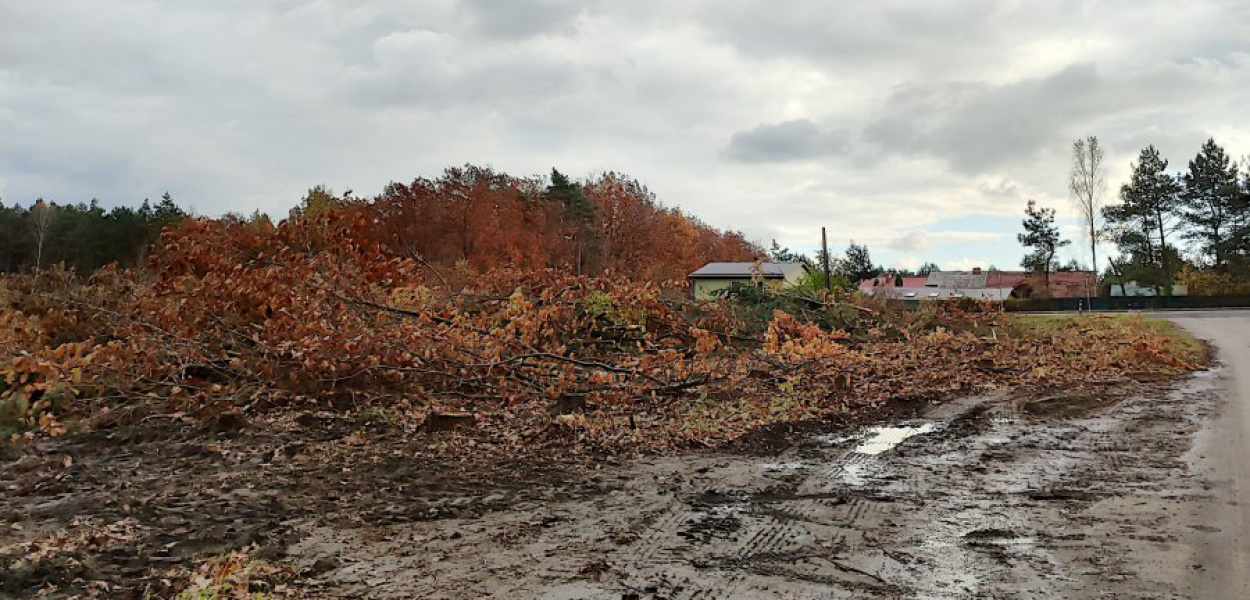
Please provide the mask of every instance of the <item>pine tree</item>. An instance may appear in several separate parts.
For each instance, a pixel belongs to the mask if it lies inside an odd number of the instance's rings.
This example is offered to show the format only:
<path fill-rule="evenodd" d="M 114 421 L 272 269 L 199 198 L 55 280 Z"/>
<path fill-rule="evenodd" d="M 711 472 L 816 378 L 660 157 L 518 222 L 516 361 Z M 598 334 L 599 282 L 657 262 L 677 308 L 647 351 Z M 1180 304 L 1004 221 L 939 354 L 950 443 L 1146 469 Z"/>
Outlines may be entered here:
<path fill-rule="evenodd" d="M 547 200 L 559 206 L 562 224 L 562 234 L 571 241 L 574 251 L 574 262 L 577 274 L 582 275 L 587 252 L 594 244 L 595 231 L 593 225 L 598 213 L 595 203 L 586 196 L 581 185 L 573 182 L 564 174 L 553 168 L 551 175 L 551 182 L 545 190 Z"/>
<path fill-rule="evenodd" d="M 1218 271 L 1225 272 L 1229 256 L 1235 253 L 1234 223 L 1237 218 L 1237 206 L 1242 197 L 1237 166 L 1230 159 L 1224 149 L 1209 138 L 1195 158 L 1189 162 L 1189 172 L 1182 177 L 1183 183 L 1181 217 L 1187 228 L 1184 237 L 1196 243 L 1200 251 L 1212 261 L 1212 266 Z"/>
<path fill-rule="evenodd" d="M 866 246 L 857 244 L 852 240 L 842 260 L 838 261 L 838 272 L 856 286 L 862 281 L 871 279 L 880 273 L 881 269 L 872 263 L 869 252 Z"/>
<path fill-rule="evenodd" d="M 1175 249 L 1168 246 L 1167 235 L 1174 225 L 1180 206 L 1180 184 L 1166 172 L 1168 161 L 1162 158 L 1157 149 L 1150 145 L 1140 153 L 1138 162 L 1134 165 L 1130 182 L 1122 186 L 1120 193 L 1122 204 L 1104 207 L 1103 215 L 1113 239 L 1125 254 L 1129 255 L 1144 271 L 1148 271 L 1153 282 L 1159 290 L 1169 289 L 1175 269 Z"/>
<path fill-rule="evenodd" d="M 581 225 L 589 224 L 594 220 L 597 211 L 595 206 L 584 194 L 580 185 L 573 182 L 565 175 L 553 168 L 551 175 L 551 183 L 546 189 L 546 194 L 549 199 L 559 203 L 562 208 L 565 221 Z"/>
<path fill-rule="evenodd" d="M 1039 208 L 1035 200 L 1029 200 L 1025 211 L 1026 217 L 1022 222 L 1025 232 L 1017 235 L 1018 242 L 1032 250 L 1022 261 L 1022 266 L 1032 271 L 1042 273 L 1045 287 L 1048 291 L 1050 287 L 1049 274 L 1056 269 L 1056 256 L 1058 249 L 1069 244 L 1070 240 L 1063 240 L 1055 223 L 1055 212 L 1053 208 Z"/>
<path fill-rule="evenodd" d="M 1250 278 L 1250 171 L 1247 171 L 1238 195 L 1238 201 L 1234 204 L 1233 211 L 1231 241 L 1229 245 L 1231 253 L 1230 262 L 1234 262 L 1238 271 L 1243 277 Z"/>

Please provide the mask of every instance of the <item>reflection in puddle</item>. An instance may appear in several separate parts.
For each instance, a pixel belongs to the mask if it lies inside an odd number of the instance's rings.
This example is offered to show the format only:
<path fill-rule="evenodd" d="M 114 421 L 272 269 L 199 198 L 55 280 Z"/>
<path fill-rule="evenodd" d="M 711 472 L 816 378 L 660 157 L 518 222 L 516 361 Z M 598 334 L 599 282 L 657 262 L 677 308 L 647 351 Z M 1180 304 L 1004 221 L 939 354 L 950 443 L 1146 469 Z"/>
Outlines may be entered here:
<path fill-rule="evenodd" d="M 765 463 L 762 467 L 767 472 L 786 472 L 802 470 L 809 468 L 807 464 L 797 461 L 792 462 L 776 463 Z"/>
<path fill-rule="evenodd" d="M 917 435 L 933 432 L 938 426 L 933 423 L 927 423 L 917 427 L 876 427 L 869 429 L 871 437 L 855 448 L 854 452 L 867 455 L 877 455 L 889 450 L 908 438 Z"/>

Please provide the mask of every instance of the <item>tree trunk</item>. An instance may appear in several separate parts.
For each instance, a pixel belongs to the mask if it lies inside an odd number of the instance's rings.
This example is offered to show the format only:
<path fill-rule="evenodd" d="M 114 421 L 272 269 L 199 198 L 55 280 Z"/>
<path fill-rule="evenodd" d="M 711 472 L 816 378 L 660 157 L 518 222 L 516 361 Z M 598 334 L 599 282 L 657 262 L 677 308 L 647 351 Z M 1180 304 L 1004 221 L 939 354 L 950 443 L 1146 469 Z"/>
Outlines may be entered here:
<path fill-rule="evenodd" d="M 1163 278 L 1165 283 L 1164 288 L 1168 295 L 1171 295 L 1172 276 L 1168 266 L 1168 258 L 1166 250 L 1166 243 L 1163 212 L 1161 211 L 1156 214 L 1157 223 L 1160 237 L 1160 262 Z M 1160 293 L 1157 290 L 1156 294 Z"/>
<path fill-rule="evenodd" d="M 1099 270 L 1096 252 L 1096 231 L 1092 220 L 1091 218 L 1090 225 L 1091 257 L 1091 268 L 1097 278 Z"/>
<path fill-rule="evenodd" d="M 1122 270 L 1115 260 L 1109 258 L 1109 263 L 1118 281 L 1121 288 L 1122 296 L 1127 296 L 1127 293 Z"/>

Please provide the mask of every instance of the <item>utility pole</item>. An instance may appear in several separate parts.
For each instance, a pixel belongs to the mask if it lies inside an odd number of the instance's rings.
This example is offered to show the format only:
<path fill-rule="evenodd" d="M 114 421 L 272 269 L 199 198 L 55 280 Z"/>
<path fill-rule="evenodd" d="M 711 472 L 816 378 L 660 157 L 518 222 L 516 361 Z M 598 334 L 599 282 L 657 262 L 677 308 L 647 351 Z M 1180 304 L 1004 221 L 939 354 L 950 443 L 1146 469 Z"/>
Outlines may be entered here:
<path fill-rule="evenodd" d="M 822 252 L 823 270 L 826 287 L 829 294 L 832 294 L 833 288 L 832 283 L 828 248 L 827 241 L 826 228 L 822 226 Z"/>

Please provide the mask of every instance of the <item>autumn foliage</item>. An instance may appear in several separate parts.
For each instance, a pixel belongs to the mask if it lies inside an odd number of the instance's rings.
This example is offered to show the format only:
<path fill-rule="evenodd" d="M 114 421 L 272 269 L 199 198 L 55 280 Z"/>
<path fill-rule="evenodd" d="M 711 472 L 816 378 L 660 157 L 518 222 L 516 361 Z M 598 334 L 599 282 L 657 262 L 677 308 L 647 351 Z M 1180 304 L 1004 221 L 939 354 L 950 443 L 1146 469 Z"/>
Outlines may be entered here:
<path fill-rule="evenodd" d="M 595 276 L 607 272 L 637 280 L 661 281 L 683 277 L 709 261 L 753 260 L 764 253 L 738 233 L 719 231 L 677 210 L 663 207 L 645 186 L 627 177 L 610 173 L 582 185 L 566 181 L 558 172 L 552 174 L 559 180 L 545 187 L 540 180 L 519 178 L 478 167 L 450 168 L 438 179 L 419 178 L 408 184 L 391 184 L 379 197 L 366 201 L 343 200 L 341 209 L 368 219 L 370 226 L 356 231 L 356 242 L 383 243 L 392 253 L 446 268 L 459 263 L 477 272 L 500 268 L 531 270 L 552 268 Z"/>
<path fill-rule="evenodd" d="M 563 221 L 525 182 L 476 170 L 393 188 L 371 201 L 350 201 L 266 228 L 239 219 L 187 220 L 163 235 L 144 271 L 103 270 L 84 283 L 58 271 L 6 281 L 0 318 L 0 401 L 26 429 L 55 435 L 71 427 L 108 427 L 152 413 L 211 423 L 225 415 L 281 412 L 288 407 L 382 410 L 421 435 L 439 436 L 445 416 L 484 447 L 503 450 L 566 443 L 607 451 L 723 444 L 760 425 L 847 414 L 899 398 L 928 398 L 990 386 L 1061 383 L 1149 368 L 1190 368 L 1164 337 L 1150 331 L 1087 325 L 1037 336 L 1012 335 L 1003 315 L 978 303 L 934 304 L 910 311 L 851 297 L 805 300 L 781 298 L 693 303 L 679 275 L 707 257 L 747 253 L 747 245 L 653 204 L 637 185 L 610 175 L 582 190 L 602 220 Z M 577 235 L 596 240 L 580 248 L 585 275 L 576 275 Z"/>

